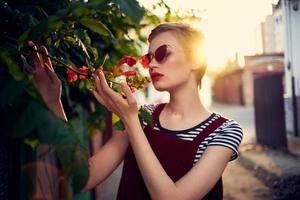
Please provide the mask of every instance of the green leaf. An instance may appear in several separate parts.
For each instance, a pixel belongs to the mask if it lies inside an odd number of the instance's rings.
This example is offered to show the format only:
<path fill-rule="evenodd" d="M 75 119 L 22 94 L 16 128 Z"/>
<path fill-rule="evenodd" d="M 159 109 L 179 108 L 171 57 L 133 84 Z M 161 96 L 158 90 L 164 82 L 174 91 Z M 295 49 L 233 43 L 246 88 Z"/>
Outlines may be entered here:
<path fill-rule="evenodd" d="M 96 86 L 95 87 L 95 82 L 91 80 L 88 79 L 86 82 L 86 88 L 90 90 L 94 90 Z"/>
<path fill-rule="evenodd" d="M 78 37 L 83 40 L 88 44 L 86 45 L 91 45 L 91 39 L 87 33 L 87 30 L 79 29 L 80 30 L 76 30 L 75 32 Z"/>
<path fill-rule="evenodd" d="M 124 130 L 125 128 L 124 124 L 123 123 L 119 117 L 113 113 L 112 114 L 112 123 L 114 128 L 118 130 Z"/>
<path fill-rule="evenodd" d="M 39 122 L 40 118 L 39 120 L 36 115 L 40 110 L 40 106 L 35 101 L 31 101 L 22 113 L 20 113 L 20 115 L 18 119 L 17 118 L 14 125 L 12 128 L 11 135 L 19 138 L 23 138 L 29 134 L 33 132 L 34 128 L 36 127 Z"/>
<path fill-rule="evenodd" d="M 89 154 L 87 149 L 77 144 L 59 144 L 61 145 L 56 145 L 56 150 L 61 164 L 64 172 L 72 181 L 74 192 L 77 193 L 83 188 L 88 178 L 89 173 L 88 168 L 88 162 Z"/>
<path fill-rule="evenodd" d="M 6 49 L 0 48 L 0 60 L 1 60 L 8 70 L 8 71 L 12 76 L 15 80 L 21 80 L 25 78 L 25 75 L 20 69 L 11 55 Z"/>
<path fill-rule="evenodd" d="M 112 124 L 114 124 L 120 120 L 120 119 L 116 114 L 112 113 Z"/>
<path fill-rule="evenodd" d="M 44 34 L 48 33 L 49 28 L 48 23 L 48 18 L 45 19 L 40 21 L 40 23 L 32 28 L 29 33 L 28 37 L 31 38 L 39 38 L 43 35 L 46 35 Z"/>
<path fill-rule="evenodd" d="M 72 173 L 72 169 L 73 157 L 75 149 L 75 144 L 57 144 L 59 145 L 55 145 L 57 154 L 61 165 L 65 175 L 69 178 L 70 174 Z"/>
<path fill-rule="evenodd" d="M 89 29 L 91 30 L 89 31 L 95 32 L 102 36 L 109 36 L 113 37 L 113 35 L 109 29 L 99 20 L 88 18 L 85 17 L 85 18 L 80 19 L 79 22 L 81 24 Z"/>
<path fill-rule="evenodd" d="M 98 57 L 98 50 L 96 48 L 90 47 L 88 49 L 92 54 L 95 59 L 99 58 Z"/>
<path fill-rule="evenodd" d="M 73 9 L 72 14 L 76 16 L 86 16 L 90 14 L 91 10 L 91 9 L 86 6 L 82 5 L 83 6 L 77 6 L 75 7 L 77 8 Z"/>
<path fill-rule="evenodd" d="M 24 143 L 28 145 L 34 150 L 36 150 L 36 149 L 39 144 L 39 140 L 35 138 L 36 139 L 32 139 L 26 138 L 25 140 L 24 138 Z"/>
<path fill-rule="evenodd" d="M 139 119 L 144 121 L 149 125 L 151 126 L 149 127 L 153 127 L 153 119 L 150 113 L 143 107 L 142 106 L 139 110 Z"/>
<path fill-rule="evenodd" d="M 26 87 L 26 86 L 24 83 L 24 82 L 12 80 L 10 79 L 3 81 L 2 86 L 0 89 L 0 107 L 2 107 L 10 104 L 14 105 L 19 101 L 21 96 L 24 94 Z"/>
<path fill-rule="evenodd" d="M 41 143 L 46 144 L 56 144 L 62 139 L 66 140 L 68 138 L 67 135 L 70 132 L 64 126 L 62 121 L 56 117 L 53 113 L 49 111 L 44 108 L 39 108 L 39 114 L 35 117 L 39 116 L 39 121 L 36 125 L 36 129 L 37 131 L 38 137 Z"/>
<path fill-rule="evenodd" d="M 119 131 L 124 130 L 125 130 L 125 127 L 122 121 L 120 120 L 118 121 L 117 122 L 113 124 L 113 127 L 117 130 L 121 130 Z"/>
<path fill-rule="evenodd" d="M 122 12 L 126 15 L 138 26 L 140 21 L 144 15 L 144 10 L 139 4 L 136 0 L 113 0 L 113 2 L 119 5 Z"/>
<path fill-rule="evenodd" d="M 85 45 L 79 37 L 75 35 L 75 37 L 78 43 L 78 45 L 82 50 L 85 54 L 88 59 L 90 59 L 90 58 L 89 54 Z"/>
<path fill-rule="evenodd" d="M 16 120 L 12 129 L 11 134 L 16 137 L 20 138 L 24 138 L 33 133 L 34 131 L 37 135 L 38 140 L 39 139 L 40 143 L 47 144 L 55 144 L 64 143 L 73 144 L 77 142 L 77 141 L 73 134 L 71 134 L 70 130 L 64 122 L 56 117 L 54 114 L 39 103 L 35 101 L 30 101 L 25 109 Z"/>
<path fill-rule="evenodd" d="M 73 45 L 77 44 L 76 43 L 76 39 L 70 36 L 66 36 L 65 39 L 67 41 Z"/>
<path fill-rule="evenodd" d="M 77 116 L 72 119 L 69 123 L 72 128 L 72 131 L 82 146 L 88 147 L 88 141 L 86 135 L 87 137 L 87 123 L 86 119 L 88 118 L 87 113 L 87 112 L 81 105 L 77 105 L 74 110 L 76 111 L 77 115 Z"/>
<path fill-rule="evenodd" d="M 91 192 L 83 192 L 85 193 L 82 192 L 80 193 L 74 194 L 73 198 L 71 199 L 76 200 L 88 200 L 92 199 L 91 196 Z"/>
<path fill-rule="evenodd" d="M 18 44 L 20 48 L 23 48 L 24 45 L 26 40 L 28 40 L 29 34 L 31 30 L 31 28 L 27 30 L 18 38 Z"/>
<path fill-rule="evenodd" d="M 89 173 L 88 169 L 89 169 L 88 165 L 88 161 L 89 155 L 87 150 L 78 145 L 75 148 L 74 156 L 73 159 L 74 159 L 72 165 L 74 166 L 72 167 L 73 173 L 73 177 L 72 181 L 74 190 L 75 193 L 79 193 L 86 183 L 89 175 Z"/>

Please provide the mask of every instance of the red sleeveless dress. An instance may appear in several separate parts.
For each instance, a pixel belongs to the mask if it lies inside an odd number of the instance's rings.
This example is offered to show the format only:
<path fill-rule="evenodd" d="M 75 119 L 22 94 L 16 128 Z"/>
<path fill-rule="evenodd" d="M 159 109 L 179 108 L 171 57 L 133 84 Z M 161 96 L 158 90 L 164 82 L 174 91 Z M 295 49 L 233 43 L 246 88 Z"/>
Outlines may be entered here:
<path fill-rule="evenodd" d="M 175 182 L 183 176 L 193 167 L 195 155 L 200 144 L 206 137 L 227 120 L 224 118 L 220 117 L 211 123 L 192 141 L 187 141 L 160 131 L 154 129 L 147 125 L 144 129 L 144 131 L 151 146 L 154 152 L 164 169 L 171 179 Z M 135 158 L 134 153 L 130 145 L 129 146 L 125 155 L 122 175 L 117 196 L 117 200 L 146 200 L 151 199 L 150 195 L 145 185 L 141 174 Z M 223 199 L 223 192 L 222 179 L 221 177 L 212 189 L 202 200 L 219 200 Z M 159 120 L 158 118 L 165 104 L 159 104 L 152 115 L 154 122 Z"/>

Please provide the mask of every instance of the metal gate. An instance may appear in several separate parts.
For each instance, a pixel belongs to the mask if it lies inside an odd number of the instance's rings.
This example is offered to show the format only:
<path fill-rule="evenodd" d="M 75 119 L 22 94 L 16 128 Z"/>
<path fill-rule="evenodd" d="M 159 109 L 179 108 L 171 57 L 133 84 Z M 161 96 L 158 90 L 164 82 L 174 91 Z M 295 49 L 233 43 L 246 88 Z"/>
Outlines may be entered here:
<path fill-rule="evenodd" d="M 255 121 L 257 142 L 261 144 L 274 148 L 287 149 L 287 141 L 285 123 L 284 105 L 283 92 L 283 72 L 264 72 L 256 75 L 254 81 L 254 94 L 255 116 Z"/>

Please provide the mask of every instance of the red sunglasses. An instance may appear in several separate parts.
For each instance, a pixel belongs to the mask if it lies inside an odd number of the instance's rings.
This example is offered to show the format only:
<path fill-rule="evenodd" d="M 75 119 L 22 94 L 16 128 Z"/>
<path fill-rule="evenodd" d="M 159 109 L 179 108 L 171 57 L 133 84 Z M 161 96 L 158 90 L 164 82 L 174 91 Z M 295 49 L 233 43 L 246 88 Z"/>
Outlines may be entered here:
<path fill-rule="evenodd" d="M 143 57 L 142 55 L 143 65 L 148 67 L 153 58 L 155 58 L 155 60 L 159 63 L 163 63 L 167 57 L 167 56 L 171 53 L 167 51 L 168 47 L 168 46 L 169 45 L 165 44 L 160 46 L 155 50 L 154 54 L 150 52 L 146 54 Z"/>

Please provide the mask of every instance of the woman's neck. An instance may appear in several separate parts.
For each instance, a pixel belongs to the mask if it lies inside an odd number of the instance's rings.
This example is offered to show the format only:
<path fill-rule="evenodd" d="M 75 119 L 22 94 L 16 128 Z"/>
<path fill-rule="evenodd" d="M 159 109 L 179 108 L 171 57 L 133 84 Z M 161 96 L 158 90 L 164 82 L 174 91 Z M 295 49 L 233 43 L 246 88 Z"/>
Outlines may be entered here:
<path fill-rule="evenodd" d="M 167 104 L 165 108 L 164 111 L 171 115 L 176 116 L 183 118 L 190 118 L 187 116 L 193 117 L 202 116 L 206 117 L 204 116 L 210 115 L 210 113 L 203 105 L 199 96 L 198 88 L 196 86 L 192 87 L 190 86 L 189 86 L 178 88 L 177 89 L 170 92 L 170 101 L 168 105 Z"/>

